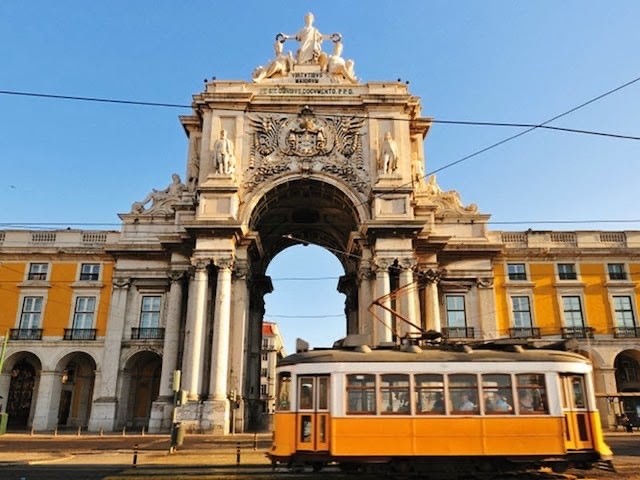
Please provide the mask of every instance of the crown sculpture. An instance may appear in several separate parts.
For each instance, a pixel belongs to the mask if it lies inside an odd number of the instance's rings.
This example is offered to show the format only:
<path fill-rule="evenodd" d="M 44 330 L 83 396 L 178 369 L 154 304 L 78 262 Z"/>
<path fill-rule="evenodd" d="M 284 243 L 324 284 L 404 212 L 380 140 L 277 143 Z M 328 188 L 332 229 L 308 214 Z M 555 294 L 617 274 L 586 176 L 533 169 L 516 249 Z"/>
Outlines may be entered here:
<path fill-rule="evenodd" d="M 314 17 L 313 13 L 306 13 L 305 18 L 305 25 L 294 35 L 280 33 L 276 35 L 274 44 L 275 56 L 266 66 L 258 66 L 253 73 L 253 81 L 257 83 L 271 80 L 278 81 L 283 79 L 312 78 L 316 75 L 332 83 L 356 83 L 357 79 L 354 72 L 354 60 L 345 60 L 342 56 L 343 47 L 341 33 L 323 34 L 313 25 Z M 289 40 L 297 40 L 298 48 L 294 56 L 290 51 L 284 54 L 284 43 Z M 322 50 L 322 42 L 328 39 L 334 43 L 333 51 L 330 55 Z"/>

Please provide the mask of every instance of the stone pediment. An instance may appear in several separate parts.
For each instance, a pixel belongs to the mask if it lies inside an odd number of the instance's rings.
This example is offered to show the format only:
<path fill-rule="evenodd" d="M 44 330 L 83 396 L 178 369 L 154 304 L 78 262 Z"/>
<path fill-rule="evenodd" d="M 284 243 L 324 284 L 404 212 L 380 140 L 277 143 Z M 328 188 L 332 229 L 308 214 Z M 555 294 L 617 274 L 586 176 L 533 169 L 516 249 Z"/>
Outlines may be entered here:
<path fill-rule="evenodd" d="M 255 68 L 252 74 L 253 82 L 258 83 L 328 84 L 357 84 L 353 60 L 343 58 L 342 54 L 343 50 L 342 35 L 338 33 L 322 34 L 313 24 L 314 18 L 313 14 L 309 13 L 305 17 L 305 25 L 295 34 L 278 33 L 275 38 L 274 49 L 274 57 L 264 64 Z M 285 43 L 291 40 L 297 42 L 297 49 L 295 53 L 291 51 L 284 52 Z M 333 42 L 332 52 L 325 52 L 322 47 L 325 41 Z"/>

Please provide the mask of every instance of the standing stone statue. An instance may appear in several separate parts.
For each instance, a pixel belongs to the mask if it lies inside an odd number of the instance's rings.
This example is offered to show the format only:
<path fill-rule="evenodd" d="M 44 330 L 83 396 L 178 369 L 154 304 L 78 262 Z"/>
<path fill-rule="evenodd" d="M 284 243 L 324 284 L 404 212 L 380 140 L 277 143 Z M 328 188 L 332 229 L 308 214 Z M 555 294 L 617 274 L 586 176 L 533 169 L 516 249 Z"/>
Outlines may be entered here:
<path fill-rule="evenodd" d="M 213 156 L 215 173 L 229 175 L 233 173 L 235 165 L 234 147 L 232 141 L 227 138 L 227 133 L 224 129 L 220 131 L 220 138 L 215 143 L 213 149 Z"/>
<path fill-rule="evenodd" d="M 303 64 L 318 63 L 322 50 L 321 46 L 324 40 L 332 40 L 336 41 L 340 38 L 339 34 L 324 35 L 318 29 L 313 26 L 314 19 L 314 15 L 310 12 L 305 15 L 305 26 L 294 35 L 279 34 L 276 38 L 285 40 L 294 39 L 299 42 L 299 47 L 296 53 L 296 64 Z"/>
<path fill-rule="evenodd" d="M 384 173 L 393 173 L 397 169 L 398 151 L 397 143 L 392 137 L 391 132 L 386 132 L 384 136 L 380 155 L 379 166 L 380 170 Z"/>

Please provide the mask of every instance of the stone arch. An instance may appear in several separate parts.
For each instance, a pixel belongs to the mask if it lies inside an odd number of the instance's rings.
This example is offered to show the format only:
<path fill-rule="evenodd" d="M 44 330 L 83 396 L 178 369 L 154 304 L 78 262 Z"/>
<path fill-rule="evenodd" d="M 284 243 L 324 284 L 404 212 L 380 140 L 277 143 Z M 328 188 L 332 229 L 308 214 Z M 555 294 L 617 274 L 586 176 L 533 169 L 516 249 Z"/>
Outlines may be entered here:
<path fill-rule="evenodd" d="M 5 362 L 2 374 L 3 391 L 7 392 L 5 412 L 9 414 L 8 425 L 12 428 L 26 428 L 31 425 L 35 413 L 37 396 L 40 382 L 40 375 L 42 371 L 42 362 L 36 354 L 28 351 L 20 351 L 10 355 Z"/>
<path fill-rule="evenodd" d="M 640 350 L 630 349 L 622 351 L 615 356 L 614 363 L 615 373 L 617 388 L 618 392 L 640 392 Z"/>
<path fill-rule="evenodd" d="M 162 368 L 162 357 L 156 352 L 149 350 L 139 350 L 128 358 L 124 365 L 124 370 L 121 381 L 120 398 L 122 410 L 119 416 L 126 428 L 147 428 L 149 421 L 153 401 L 158 398 Z"/>
<path fill-rule="evenodd" d="M 89 353 L 81 351 L 71 351 L 62 356 L 55 367 L 55 371 L 60 377 L 60 392 L 51 400 L 58 403 L 56 424 L 61 427 L 82 427 L 87 425 L 90 417 L 93 393 L 95 382 L 96 361 Z M 51 393 L 55 395 L 56 391 Z"/>
<path fill-rule="evenodd" d="M 310 175 L 304 178 L 285 177 L 271 184 L 253 198 L 252 202 L 247 206 L 247 217 L 250 230 L 259 232 L 264 253 L 257 269 L 258 273 L 264 274 L 268 263 L 280 252 L 289 246 L 307 242 L 326 248 L 336 255 L 347 271 L 352 270 L 353 261 L 348 254 L 350 236 L 352 232 L 357 232 L 360 226 L 368 217 L 365 207 L 366 202 L 361 201 L 357 195 L 336 182 L 329 181 L 324 177 Z"/>

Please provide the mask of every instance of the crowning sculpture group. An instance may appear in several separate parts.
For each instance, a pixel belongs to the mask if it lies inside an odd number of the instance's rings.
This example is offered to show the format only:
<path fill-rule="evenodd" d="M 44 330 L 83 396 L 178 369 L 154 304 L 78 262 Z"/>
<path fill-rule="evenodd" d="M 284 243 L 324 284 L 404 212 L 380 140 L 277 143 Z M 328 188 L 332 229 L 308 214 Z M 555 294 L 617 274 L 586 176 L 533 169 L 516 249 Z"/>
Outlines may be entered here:
<path fill-rule="evenodd" d="M 331 83 L 357 83 L 353 60 L 345 60 L 342 56 L 343 46 L 341 33 L 323 34 L 313 25 L 314 15 L 308 12 L 305 16 L 305 25 L 294 35 L 277 33 L 274 44 L 275 56 L 266 66 L 257 66 L 252 75 L 254 83 L 279 81 L 310 68 L 329 79 Z M 290 157 L 327 156 L 335 145 L 339 154 L 339 163 L 353 161 L 355 152 L 359 150 L 359 129 L 363 122 L 355 119 L 326 120 L 321 128 L 314 124 L 313 114 L 307 106 L 307 113 L 303 112 L 297 122 L 303 122 L 296 128 L 287 128 L 291 121 L 284 118 L 276 121 L 270 117 L 253 120 L 257 145 L 252 149 L 266 158 L 279 147 L 283 154 Z M 146 198 L 133 204 L 131 210 L 132 214 L 173 214 L 173 204 L 180 199 L 183 193 L 195 191 L 200 169 L 200 156 L 197 151 L 189 163 L 187 185 L 183 184 L 177 174 L 172 175 L 172 183 L 163 190 L 152 189 Z M 227 132 L 222 128 L 209 153 L 213 175 L 231 177 L 235 174 L 236 160 L 233 140 L 227 137 Z M 442 208 L 471 213 L 478 211 L 475 205 L 463 206 L 456 191 L 441 191 L 433 174 L 425 184 L 423 169 L 417 172 L 418 190 L 432 198 L 434 202 Z M 398 146 L 391 133 L 387 130 L 381 140 L 376 166 L 380 175 L 392 176 L 398 168 L 401 157 Z M 284 43 L 290 39 L 299 42 L 295 55 L 290 51 L 284 54 Z M 325 39 L 334 43 L 332 54 L 328 54 L 321 49 Z M 298 165 L 294 162 L 285 164 L 286 169 L 297 171 Z M 279 140 L 279 131 L 288 131 L 287 135 Z M 255 163 L 252 154 L 251 167 Z M 349 178 L 359 184 L 363 182 Z M 336 134 L 342 131 L 342 136 Z"/>

